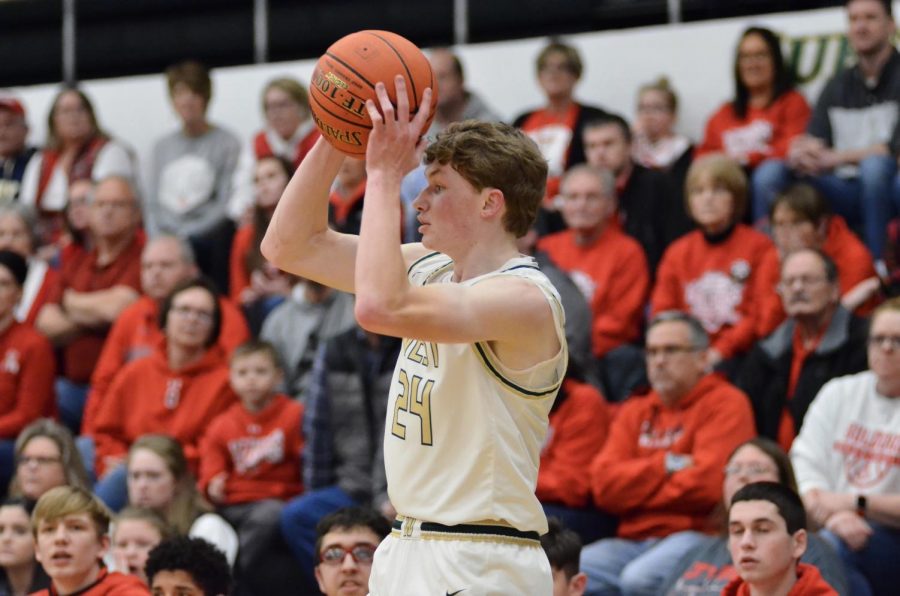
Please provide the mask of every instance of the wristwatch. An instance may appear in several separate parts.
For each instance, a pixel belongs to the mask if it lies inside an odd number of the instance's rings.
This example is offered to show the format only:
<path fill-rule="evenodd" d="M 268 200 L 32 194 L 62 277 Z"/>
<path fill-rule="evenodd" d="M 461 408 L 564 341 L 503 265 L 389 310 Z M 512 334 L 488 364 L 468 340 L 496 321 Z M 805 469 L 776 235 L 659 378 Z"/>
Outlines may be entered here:
<path fill-rule="evenodd" d="M 856 505 L 856 513 L 862 517 L 865 517 L 866 512 L 867 508 L 867 497 L 861 494 L 857 496 Z"/>

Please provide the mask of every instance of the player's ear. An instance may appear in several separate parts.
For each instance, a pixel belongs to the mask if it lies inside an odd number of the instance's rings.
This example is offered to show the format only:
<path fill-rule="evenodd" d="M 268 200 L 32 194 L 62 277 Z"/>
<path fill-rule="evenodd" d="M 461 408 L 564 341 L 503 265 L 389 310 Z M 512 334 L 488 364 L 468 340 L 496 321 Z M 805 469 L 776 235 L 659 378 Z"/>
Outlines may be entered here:
<path fill-rule="evenodd" d="M 488 218 L 497 216 L 501 212 L 505 205 L 505 199 L 502 190 L 496 188 L 488 187 L 482 190 L 482 207 L 481 212 L 484 217 Z"/>

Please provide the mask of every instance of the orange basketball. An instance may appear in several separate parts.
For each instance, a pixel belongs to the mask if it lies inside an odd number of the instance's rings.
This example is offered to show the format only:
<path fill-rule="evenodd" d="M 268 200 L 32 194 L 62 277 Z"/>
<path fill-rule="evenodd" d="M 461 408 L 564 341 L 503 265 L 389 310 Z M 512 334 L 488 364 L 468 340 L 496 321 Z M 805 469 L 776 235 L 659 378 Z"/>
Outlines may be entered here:
<path fill-rule="evenodd" d="M 425 88 L 432 87 L 432 106 L 426 130 L 433 118 L 437 97 L 436 84 L 429 61 L 418 47 L 400 35 L 386 31 L 366 30 L 347 35 L 331 45 L 317 63 L 312 76 L 309 98 L 313 119 L 325 138 L 340 151 L 350 156 L 361 157 L 365 155 L 367 142 L 372 125 L 364 104 L 368 98 L 377 101 L 374 86 L 379 81 L 385 84 L 392 102 L 396 107 L 395 75 L 403 75 L 406 81 L 411 116 L 418 112 Z"/>

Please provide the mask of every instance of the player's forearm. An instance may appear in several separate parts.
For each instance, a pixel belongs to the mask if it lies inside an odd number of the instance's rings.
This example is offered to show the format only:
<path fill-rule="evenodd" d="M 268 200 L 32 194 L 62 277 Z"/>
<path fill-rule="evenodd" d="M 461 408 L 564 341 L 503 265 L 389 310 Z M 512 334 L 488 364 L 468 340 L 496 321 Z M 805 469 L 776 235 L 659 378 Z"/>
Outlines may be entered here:
<path fill-rule="evenodd" d="M 323 139 L 319 139 L 290 181 L 278 203 L 261 245 L 262 254 L 280 269 L 297 272 L 298 263 L 314 249 L 314 240 L 317 235 L 327 232 L 328 227 L 328 197 L 331 185 L 344 159 L 343 155 L 329 145 Z"/>
<path fill-rule="evenodd" d="M 393 313 L 399 310 L 408 291 L 405 264 L 400 246 L 401 209 L 399 199 L 401 176 L 393 174 L 376 173 L 371 174 L 367 183 L 367 195 L 363 210 L 362 223 L 355 272 L 355 286 L 357 295 L 356 316 L 361 325 L 374 331 L 381 330 L 377 326 Z"/>

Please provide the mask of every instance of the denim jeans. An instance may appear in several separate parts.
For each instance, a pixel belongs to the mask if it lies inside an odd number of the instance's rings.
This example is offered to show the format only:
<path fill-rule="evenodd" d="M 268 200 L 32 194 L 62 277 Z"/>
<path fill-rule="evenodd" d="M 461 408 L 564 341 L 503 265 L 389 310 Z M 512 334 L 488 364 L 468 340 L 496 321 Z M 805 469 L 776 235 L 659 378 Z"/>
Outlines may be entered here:
<path fill-rule="evenodd" d="M 867 520 L 874 532 L 864 547 L 858 551 L 851 550 L 843 540 L 828 530 L 821 530 L 820 536 L 834 546 L 845 566 L 851 586 L 857 586 L 859 581 L 854 581 L 854 576 L 859 575 L 863 576 L 871 588 L 871 595 L 895 594 L 900 583 L 900 568 L 897 564 L 900 551 L 900 529 L 892 528 Z M 854 588 L 854 596 L 859 596 L 860 590 Z"/>

